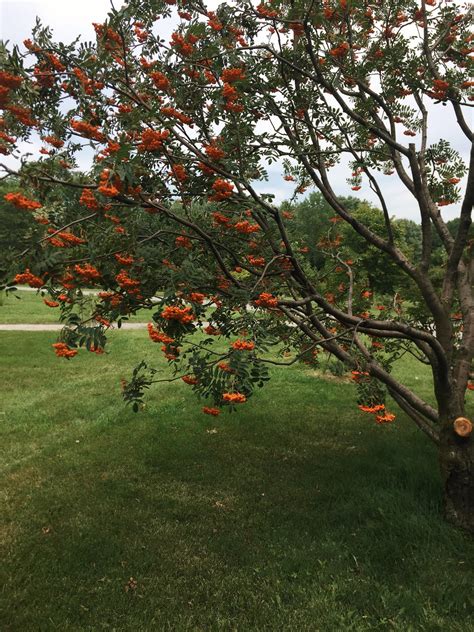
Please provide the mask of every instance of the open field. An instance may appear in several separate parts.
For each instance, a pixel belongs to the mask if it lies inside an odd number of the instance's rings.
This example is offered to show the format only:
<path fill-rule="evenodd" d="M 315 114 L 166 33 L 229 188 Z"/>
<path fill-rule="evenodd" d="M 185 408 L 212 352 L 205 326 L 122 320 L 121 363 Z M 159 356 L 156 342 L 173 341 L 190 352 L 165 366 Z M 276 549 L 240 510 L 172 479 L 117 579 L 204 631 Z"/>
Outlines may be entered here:
<path fill-rule="evenodd" d="M 72 362 L 56 358 L 49 348 L 55 333 L 0 333 L 0 358 L 3 392 L 0 410 L 2 452 L 1 601 L 0 629 L 7 631 L 46 630 L 76 631 L 117 630 L 286 630 L 340 630 L 466 631 L 473 612 L 474 542 L 443 523 L 439 513 L 440 491 L 435 451 L 401 413 L 393 426 L 375 427 L 370 416 L 356 411 L 354 386 L 346 381 L 318 378 L 307 368 L 274 369 L 271 383 L 235 414 L 211 418 L 204 416 L 189 387 L 182 383 L 164 384 L 151 390 L 145 410 L 136 415 L 120 400 L 119 381 L 139 359 L 157 354 L 143 331 L 111 334 L 110 354 L 99 356 L 82 352 Z M 425 385 L 408 360 L 399 370 Z"/>
<path fill-rule="evenodd" d="M 36 292 L 21 290 L 16 292 L 12 292 L 7 295 L 3 292 L 0 292 L 0 324 L 9 324 L 26 323 L 35 324 L 44 323 L 46 324 L 59 323 L 60 312 L 59 308 L 50 308 L 44 304 L 42 296 Z M 143 310 L 129 318 L 129 322 L 149 322 L 151 319 L 152 310 Z"/>

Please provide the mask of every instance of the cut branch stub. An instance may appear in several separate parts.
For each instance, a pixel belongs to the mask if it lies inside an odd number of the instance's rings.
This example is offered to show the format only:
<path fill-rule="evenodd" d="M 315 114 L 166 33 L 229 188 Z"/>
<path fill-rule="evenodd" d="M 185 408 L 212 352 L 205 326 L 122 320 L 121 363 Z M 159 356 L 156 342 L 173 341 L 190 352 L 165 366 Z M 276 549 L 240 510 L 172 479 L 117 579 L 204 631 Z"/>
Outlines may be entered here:
<path fill-rule="evenodd" d="M 461 437 L 469 437 L 472 432 L 473 428 L 472 422 L 468 419 L 464 417 L 458 417 L 453 423 L 453 429 L 456 434 Z"/>

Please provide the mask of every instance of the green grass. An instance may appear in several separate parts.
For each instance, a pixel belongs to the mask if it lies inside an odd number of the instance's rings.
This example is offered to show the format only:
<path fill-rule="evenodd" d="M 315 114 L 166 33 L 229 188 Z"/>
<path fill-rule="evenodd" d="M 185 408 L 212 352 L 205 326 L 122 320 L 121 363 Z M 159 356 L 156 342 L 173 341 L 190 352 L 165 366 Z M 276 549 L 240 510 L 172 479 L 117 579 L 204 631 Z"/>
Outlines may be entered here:
<path fill-rule="evenodd" d="M 46 324 L 59 322 L 60 312 L 59 308 L 51 308 L 45 305 L 41 293 L 19 290 L 16 292 L 12 292 L 7 295 L 3 292 L 0 292 L 0 324 Z M 152 310 L 141 309 L 136 315 L 130 316 L 129 322 L 149 322 L 151 319 Z"/>
<path fill-rule="evenodd" d="M 0 291 L 0 324 L 29 323 L 29 324 L 46 323 L 57 323 L 59 316 L 58 310 L 50 308 L 45 305 L 41 296 L 35 292 L 25 291 L 19 291 L 6 294 Z"/>
<path fill-rule="evenodd" d="M 0 410 L 2 453 L 2 544 L 0 629 L 7 631 L 215 631 L 306 631 L 379 630 L 465 632 L 472 623 L 474 542 L 445 524 L 440 517 L 440 484 L 435 451 L 402 414 L 393 426 L 375 427 L 370 417 L 356 411 L 354 385 L 342 381 L 318 379 L 306 368 L 274 369 L 271 383 L 235 414 L 211 418 L 202 415 L 189 387 L 179 382 L 151 389 L 144 412 L 134 415 L 119 399 L 119 378 L 128 376 L 133 362 L 157 353 L 142 331 L 111 334 L 110 354 L 99 356 L 82 352 L 70 362 L 56 358 L 50 349 L 54 333 L 0 333 L 0 364 L 3 392 Z"/>

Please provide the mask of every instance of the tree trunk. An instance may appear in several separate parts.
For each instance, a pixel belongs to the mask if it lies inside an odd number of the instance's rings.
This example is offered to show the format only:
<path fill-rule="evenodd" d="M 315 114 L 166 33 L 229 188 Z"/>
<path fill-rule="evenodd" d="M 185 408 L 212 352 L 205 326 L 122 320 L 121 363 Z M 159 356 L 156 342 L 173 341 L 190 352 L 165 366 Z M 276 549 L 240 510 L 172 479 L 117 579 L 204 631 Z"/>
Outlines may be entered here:
<path fill-rule="evenodd" d="M 474 431 L 466 436 L 460 436 L 456 433 L 453 421 L 445 423 L 440 435 L 439 455 L 444 487 L 444 511 L 446 520 L 452 524 L 458 527 L 474 533 Z M 469 421 L 465 420 L 468 426 Z"/>

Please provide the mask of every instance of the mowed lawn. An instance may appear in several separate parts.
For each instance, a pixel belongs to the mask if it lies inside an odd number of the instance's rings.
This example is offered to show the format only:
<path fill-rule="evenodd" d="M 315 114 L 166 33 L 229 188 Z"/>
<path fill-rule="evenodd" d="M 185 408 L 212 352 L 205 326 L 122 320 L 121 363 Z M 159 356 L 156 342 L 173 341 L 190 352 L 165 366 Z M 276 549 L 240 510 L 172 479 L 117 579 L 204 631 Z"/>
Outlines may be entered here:
<path fill-rule="evenodd" d="M 0 586 L 0 630 L 5 631 L 216 631 L 343 631 L 347 630 L 460 631 L 471 629 L 474 606 L 474 542 L 442 522 L 440 514 L 440 483 L 435 450 L 402 413 L 393 425 L 380 427 L 356 408 L 354 386 L 349 381 L 324 378 L 305 367 L 275 368 L 270 383 L 234 414 L 214 418 L 203 415 L 189 387 L 182 382 L 157 385 L 149 393 L 145 410 L 136 415 L 121 402 L 119 382 L 142 357 L 166 369 L 144 331 L 112 332 L 109 354 L 100 356 L 83 351 L 71 361 L 56 358 L 50 349 L 55 333 L 0 333 L 0 369 L 2 380 L 0 411 L 2 489 Z M 430 389 L 424 377 L 408 361 L 396 370 Z"/>
<path fill-rule="evenodd" d="M 46 293 L 43 298 L 41 294 L 34 291 L 19 289 L 18 291 L 5 294 L 5 292 L 0 292 L 0 324 L 45 324 L 58 323 L 60 316 L 60 309 L 48 307 L 44 302 L 44 298 L 51 300 Z M 153 310 L 142 309 L 136 314 L 129 317 L 129 322 L 150 322 Z M 90 311 L 85 313 L 89 317 Z"/>

